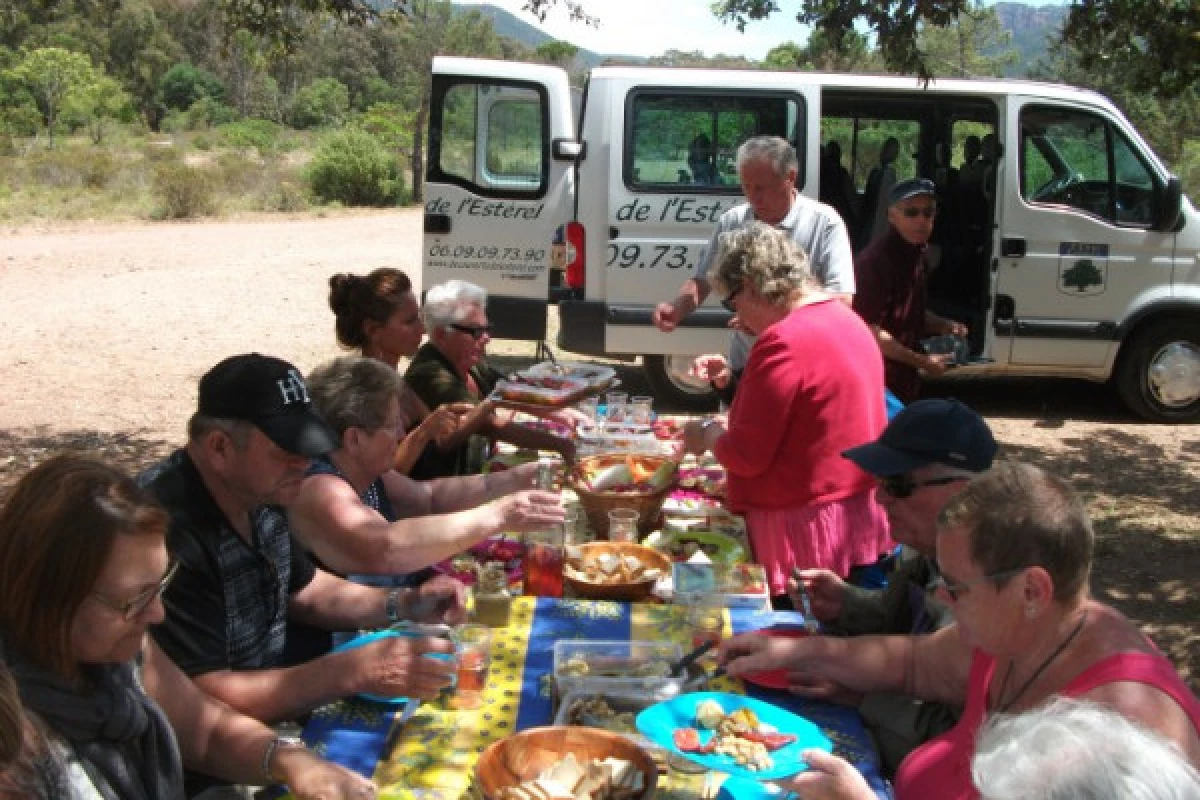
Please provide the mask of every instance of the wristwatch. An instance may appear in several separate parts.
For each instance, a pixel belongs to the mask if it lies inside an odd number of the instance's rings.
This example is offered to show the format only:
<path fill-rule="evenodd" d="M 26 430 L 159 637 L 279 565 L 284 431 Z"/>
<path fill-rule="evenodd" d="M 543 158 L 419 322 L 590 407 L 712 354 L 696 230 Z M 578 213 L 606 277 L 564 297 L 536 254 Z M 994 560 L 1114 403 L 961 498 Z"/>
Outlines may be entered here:
<path fill-rule="evenodd" d="M 308 745 L 300 738 L 288 736 L 277 736 L 269 742 L 263 756 L 262 765 L 262 774 L 267 783 L 280 783 L 284 779 L 271 771 L 271 764 L 277 751 L 297 749 L 306 750 Z"/>
<path fill-rule="evenodd" d="M 394 625 L 401 621 L 400 607 L 403 596 L 401 588 L 393 588 L 387 592 L 385 603 L 385 612 L 388 623 Z"/>

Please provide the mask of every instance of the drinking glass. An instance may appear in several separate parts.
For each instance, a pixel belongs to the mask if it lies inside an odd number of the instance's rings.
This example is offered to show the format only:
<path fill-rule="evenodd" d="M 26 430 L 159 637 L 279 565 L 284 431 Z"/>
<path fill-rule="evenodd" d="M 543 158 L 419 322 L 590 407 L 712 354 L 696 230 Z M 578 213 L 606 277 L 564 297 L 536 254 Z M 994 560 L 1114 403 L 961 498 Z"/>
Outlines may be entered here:
<path fill-rule="evenodd" d="M 564 527 L 560 525 L 526 534 L 524 561 L 524 594 L 528 596 L 555 597 L 562 597 L 564 585 L 563 575 L 564 561 Z"/>
<path fill-rule="evenodd" d="M 618 508 L 610 510 L 608 514 L 609 523 L 608 540 L 615 542 L 637 542 L 639 514 L 635 509 Z"/>
<path fill-rule="evenodd" d="M 588 419 L 591 426 L 596 426 L 598 419 L 598 411 L 599 399 L 595 396 L 591 396 L 583 399 L 577 404 L 578 410 L 584 414 Z"/>
<path fill-rule="evenodd" d="M 482 694 L 487 682 L 492 635 L 492 631 L 488 626 L 479 624 L 467 624 L 458 627 L 452 634 L 457 664 L 456 684 L 449 701 L 450 707 L 458 709 L 478 709 L 483 703 Z"/>
<path fill-rule="evenodd" d="M 629 402 L 629 414 L 633 423 L 642 426 L 649 426 L 653 418 L 653 398 L 649 396 L 633 396 Z"/>
<path fill-rule="evenodd" d="M 710 597 L 702 597 L 696 599 L 687 606 L 687 622 L 691 633 L 692 647 L 696 648 L 706 643 L 712 643 L 713 649 L 706 653 L 706 657 L 715 656 L 715 648 L 719 645 L 723 638 L 725 627 L 725 606 L 719 601 Z"/>
<path fill-rule="evenodd" d="M 605 420 L 607 425 L 620 424 L 626 422 L 627 412 L 628 394 L 623 392 L 608 392 L 605 397 L 606 403 L 606 407 Z"/>

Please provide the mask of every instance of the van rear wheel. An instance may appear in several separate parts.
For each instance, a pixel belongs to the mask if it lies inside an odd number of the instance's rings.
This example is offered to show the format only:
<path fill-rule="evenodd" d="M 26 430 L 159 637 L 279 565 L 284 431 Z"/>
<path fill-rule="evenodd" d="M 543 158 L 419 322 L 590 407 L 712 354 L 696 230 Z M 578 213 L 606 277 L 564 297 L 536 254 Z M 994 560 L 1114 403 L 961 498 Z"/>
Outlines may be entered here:
<path fill-rule="evenodd" d="M 1166 320 L 1151 325 L 1137 332 L 1134 339 L 1125 346 L 1116 374 L 1116 385 L 1121 398 L 1130 409 L 1143 418 L 1153 422 L 1184 423 L 1200 420 L 1200 324 L 1178 320 Z"/>
<path fill-rule="evenodd" d="M 688 371 L 694 357 L 686 355 L 644 355 L 643 360 L 643 370 L 657 398 L 670 406 L 686 410 L 699 411 L 711 411 L 717 407 L 718 398 L 707 382 L 688 375 Z"/>

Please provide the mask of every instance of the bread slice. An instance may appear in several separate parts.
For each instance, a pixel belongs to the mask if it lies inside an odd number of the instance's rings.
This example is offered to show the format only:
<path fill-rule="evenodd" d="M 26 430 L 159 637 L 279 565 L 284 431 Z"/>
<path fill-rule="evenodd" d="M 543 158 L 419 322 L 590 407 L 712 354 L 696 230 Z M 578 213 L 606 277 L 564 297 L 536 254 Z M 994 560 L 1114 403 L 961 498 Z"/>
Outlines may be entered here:
<path fill-rule="evenodd" d="M 586 771 L 576 758 L 573 753 L 568 753 L 563 760 L 559 761 L 541 774 L 540 778 L 554 783 L 562 787 L 569 796 L 573 797 L 578 787 L 585 777 Z"/>

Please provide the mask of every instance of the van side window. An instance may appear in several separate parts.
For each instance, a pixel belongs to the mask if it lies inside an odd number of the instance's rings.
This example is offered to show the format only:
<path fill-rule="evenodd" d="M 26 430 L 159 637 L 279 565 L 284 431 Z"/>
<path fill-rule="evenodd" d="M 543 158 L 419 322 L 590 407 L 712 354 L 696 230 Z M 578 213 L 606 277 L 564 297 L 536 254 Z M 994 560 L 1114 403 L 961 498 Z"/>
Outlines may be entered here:
<path fill-rule="evenodd" d="M 1148 226 L 1153 223 L 1155 180 L 1147 164 L 1123 134 L 1107 120 L 1095 114 L 1070 110 L 1034 107 L 1023 109 L 1021 117 L 1021 195 L 1029 204 L 1071 207 L 1119 225 Z"/>
<path fill-rule="evenodd" d="M 430 120 L 435 129 L 431 139 L 431 179 L 456 183 L 486 196 L 490 192 L 520 192 L 541 193 L 545 187 L 545 146 L 543 98 L 537 89 L 487 83 L 465 82 L 446 87 L 441 117 Z"/>
<path fill-rule="evenodd" d="M 797 137 L 801 127 L 801 98 L 793 95 L 765 96 L 708 94 L 679 89 L 656 89 L 635 92 L 628 128 L 624 175 L 628 188 L 660 191 L 666 186 L 676 189 L 683 183 L 690 192 L 740 194 L 736 163 L 736 148 L 749 136 L 770 134 L 785 138 L 803 152 L 803 147 Z M 803 174 L 797 180 L 799 186 L 804 185 Z"/>

